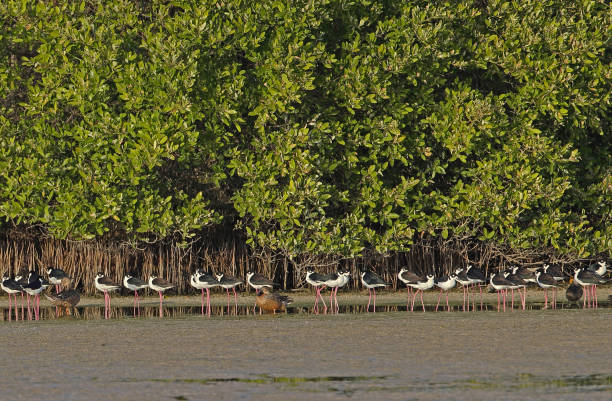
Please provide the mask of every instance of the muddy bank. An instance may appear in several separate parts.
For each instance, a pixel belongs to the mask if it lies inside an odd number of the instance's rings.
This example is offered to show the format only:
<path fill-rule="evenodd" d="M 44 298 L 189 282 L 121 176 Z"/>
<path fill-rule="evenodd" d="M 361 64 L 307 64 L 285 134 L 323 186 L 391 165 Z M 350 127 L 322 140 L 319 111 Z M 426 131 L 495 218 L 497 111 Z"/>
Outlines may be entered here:
<path fill-rule="evenodd" d="M 35 324 L 0 324 L 0 333 L 3 339 L 3 362 L 0 366 L 0 385 L 4 399 L 153 399 L 284 400 L 317 398 L 321 400 L 358 399 L 482 399 L 571 400 L 575 399 L 608 400 L 612 397 L 612 348 L 609 337 L 612 309 L 587 310 L 527 311 L 520 313 L 430 313 L 408 314 L 404 312 L 329 316 L 295 315 L 203 318 L 194 316 L 177 319 L 151 319 L 71 320 L 42 321 Z"/>

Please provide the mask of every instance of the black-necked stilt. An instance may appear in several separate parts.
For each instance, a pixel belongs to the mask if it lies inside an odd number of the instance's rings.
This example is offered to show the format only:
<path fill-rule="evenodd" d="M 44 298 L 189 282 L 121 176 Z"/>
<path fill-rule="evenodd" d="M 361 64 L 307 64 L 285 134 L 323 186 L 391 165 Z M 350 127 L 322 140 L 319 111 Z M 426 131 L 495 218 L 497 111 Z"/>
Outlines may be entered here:
<path fill-rule="evenodd" d="M 271 280 L 261 274 L 250 271 L 246 274 L 247 278 L 247 283 L 256 290 L 257 294 L 262 288 L 266 287 L 272 290 L 275 283 Z"/>
<path fill-rule="evenodd" d="M 28 284 L 28 274 L 26 271 L 22 270 L 19 274 L 15 276 L 14 280 L 21 286 L 22 290 L 24 286 Z M 21 291 L 21 320 L 25 320 L 24 305 L 24 295 L 23 295 L 25 291 Z"/>
<path fill-rule="evenodd" d="M 373 289 L 374 297 L 373 310 L 375 313 L 376 301 L 376 288 L 383 288 L 387 286 L 387 283 L 383 279 L 373 272 L 367 270 L 363 270 L 360 272 L 361 280 L 362 284 L 368 289 L 369 293 L 369 301 L 367 306 L 367 310 L 369 313 L 369 308 L 372 298 L 372 291 Z"/>
<path fill-rule="evenodd" d="M 500 291 L 502 292 L 503 297 L 504 313 L 506 310 L 506 293 L 508 289 L 514 286 L 514 284 L 505 278 L 501 274 L 493 273 L 490 277 L 490 285 L 497 291 L 498 303 L 497 310 L 500 311 Z"/>
<path fill-rule="evenodd" d="M 431 289 L 434 285 L 434 275 L 429 274 L 425 278 L 421 278 L 415 282 L 405 284 L 417 290 L 413 294 L 412 298 L 411 307 L 411 311 L 413 311 L 415 300 L 418 293 L 420 292 L 420 297 L 422 304 L 423 311 L 425 312 L 425 308 L 423 300 L 423 291 Z"/>
<path fill-rule="evenodd" d="M 330 275 L 325 283 L 326 286 L 330 288 L 330 306 L 337 314 L 339 310 L 337 299 L 337 294 L 338 288 L 342 287 L 348 283 L 350 274 L 349 270 L 345 270 L 339 269 L 337 272 Z M 333 305 L 335 300 L 335 306 Z"/>
<path fill-rule="evenodd" d="M 470 283 L 468 287 L 468 302 L 469 300 L 470 287 L 478 286 L 480 295 L 480 305 L 482 311 L 483 306 L 482 289 L 481 284 L 486 283 L 486 277 L 482 270 L 471 265 L 466 266 L 466 276 Z M 472 310 L 475 310 L 475 298 L 476 297 L 472 296 Z M 468 303 L 468 310 L 469 308 L 469 301 Z"/>
<path fill-rule="evenodd" d="M 526 299 L 527 294 L 526 291 L 527 285 L 532 284 L 537 284 L 536 278 L 534 272 L 522 266 L 512 266 L 512 273 L 517 276 L 521 278 L 526 285 L 523 288 L 523 309 L 525 309 Z"/>
<path fill-rule="evenodd" d="M 139 307 L 140 302 L 138 292 L 139 290 L 148 288 L 148 283 L 141 279 L 137 277 L 132 276 L 131 274 L 126 274 L 123 279 L 123 286 L 129 290 L 134 292 L 134 309 L 133 313 L 134 317 L 140 316 L 140 312 Z"/>
<path fill-rule="evenodd" d="M 2 281 L 0 284 L 0 288 L 8 294 L 9 302 L 9 322 L 11 319 L 12 310 L 11 308 L 14 303 L 15 311 L 15 320 L 19 320 L 18 315 L 18 310 L 16 300 L 16 294 L 21 293 L 23 290 L 21 286 L 18 282 L 6 275 L 2 276 Z M 14 300 L 13 304 L 11 302 L 11 294 Z"/>
<path fill-rule="evenodd" d="M 577 302 L 583 295 L 583 288 L 575 283 L 574 282 L 574 278 L 570 276 L 570 284 L 566 290 L 566 297 L 569 302 Z"/>
<path fill-rule="evenodd" d="M 594 295 L 594 286 L 605 283 L 605 280 L 591 271 L 587 270 L 583 268 L 576 268 L 574 271 L 574 281 L 585 289 L 586 295 L 583 301 L 583 308 L 590 307 L 595 307 L 598 305 L 593 301 Z"/>
<path fill-rule="evenodd" d="M 60 293 L 62 289 L 61 286 L 67 287 L 70 284 L 71 280 L 64 270 L 58 268 L 48 267 L 46 271 L 49 278 L 49 282 L 56 287 L 56 293 Z"/>
<path fill-rule="evenodd" d="M 513 273 L 514 267 L 509 268 L 511 269 L 507 269 L 502 272 L 503 276 L 514 285 L 510 287 L 511 291 L 511 311 L 513 311 L 514 299 L 514 289 L 518 290 L 521 301 L 521 305 L 523 310 L 525 309 L 525 301 L 521 292 L 520 289 L 526 287 L 526 282 L 517 274 Z"/>
<path fill-rule="evenodd" d="M 403 282 L 406 286 L 408 295 L 407 298 L 407 311 L 409 306 L 411 298 L 412 292 L 412 287 L 407 284 L 412 283 L 416 283 L 417 281 L 422 279 L 422 277 L 415 273 L 405 268 L 401 268 L 397 276 L 399 280 Z"/>
<path fill-rule="evenodd" d="M 468 311 L 469 311 L 470 299 L 470 293 L 469 288 L 471 284 L 471 280 L 467 277 L 467 270 L 462 268 L 455 269 L 455 274 L 457 277 L 455 281 L 462 285 L 463 291 L 463 311 L 466 311 L 466 296 L 467 298 Z"/>
<path fill-rule="evenodd" d="M 30 271 L 28 275 L 28 284 L 22 287 L 24 291 L 28 294 L 28 315 L 30 320 L 31 318 L 29 300 L 29 296 L 33 296 L 33 307 L 35 318 L 35 320 L 39 320 L 39 313 L 40 293 L 45 289 L 39 275 L 35 271 Z"/>
<path fill-rule="evenodd" d="M 287 296 L 281 295 L 273 292 L 272 293 L 268 286 L 264 286 L 259 289 L 260 291 L 256 298 L 256 304 L 260 309 L 260 311 L 264 311 L 267 313 L 286 312 L 286 308 L 288 304 L 292 303 L 292 299 Z"/>
<path fill-rule="evenodd" d="M 332 277 L 328 275 L 319 274 L 311 270 L 307 270 L 306 277 L 306 282 L 312 286 L 316 288 L 315 302 L 313 308 L 313 313 L 318 313 L 318 303 L 320 298 L 324 305 L 324 311 L 327 312 L 327 307 L 320 292 L 322 288 L 325 288 L 327 281 L 332 279 Z"/>
<path fill-rule="evenodd" d="M 542 268 L 543 272 L 551 276 L 557 282 L 563 282 L 565 279 L 565 275 L 562 270 L 562 269 L 559 265 L 553 264 L 554 265 L 545 264 Z M 557 300 L 556 299 L 556 294 L 557 286 L 553 286 L 553 299 Z M 556 300 L 553 303 L 553 309 L 556 308 Z"/>
<path fill-rule="evenodd" d="M 545 304 L 544 308 L 548 308 L 547 296 L 547 292 L 548 288 L 554 288 L 557 286 L 557 282 L 553 276 L 553 275 L 546 273 L 542 270 L 535 271 L 536 281 L 539 286 L 545 290 Z M 553 291 L 553 310 L 555 305 L 556 301 L 555 293 Z"/>
<path fill-rule="evenodd" d="M 560 266 L 555 264 L 554 265 L 544 264 L 542 268 L 543 272 L 549 275 L 556 281 L 562 281 L 566 278 Z"/>
<path fill-rule="evenodd" d="M 166 280 L 155 275 L 150 275 L 148 282 L 149 288 L 153 290 L 158 292 L 160 300 L 159 315 L 161 318 L 163 315 L 163 292 L 176 286 Z"/>
<path fill-rule="evenodd" d="M 594 264 L 590 265 L 587 269 L 593 273 L 597 277 L 605 281 L 604 277 L 607 271 L 607 263 L 604 261 L 599 261 Z M 592 289 L 594 302 L 596 309 L 598 307 L 597 296 L 597 284 L 595 284 Z"/>
<path fill-rule="evenodd" d="M 607 271 L 607 262 L 605 261 L 599 261 L 589 266 L 588 269 L 598 276 L 603 277 L 604 277 Z"/>
<path fill-rule="evenodd" d="M 210 289 L 219 286 L 219 282 L 213 274 L 206 272 L 202 269 L 197 269 L 195 273 L 191 274 L 190 283 L 194 288 L 201 290 L 201 301 L 202 305 L 201 312 L 204 316 L 204 292 L 205 290 L 207 295 L 206 302 L 206 307 L 207 311 L 206 313 L 209 317 L 211 316 L 210 293 Z"/>
<path fill-rule="evenodd" d="M 446 292 L 446 298 L 447 310 L 449 311 L 451 310 L 449 305 L 448 298 L 448 291 L 456 286 L 456 281 L 457 277 L 454 273 L 450 275 L 446 276 L 435 279 L 434 282 L 437 287 L 440 288 L 440 292 L 436 306 L 435 311 L 439 310 L 438 309 L 439 303 L 441 298 L 442 292 Z"/>
<path fill-rule="evenodd" d="M 75 307 L 79 303 L 80 299 L 80 294 L 75 290 L 65 290 L 61 292 L 56 294 L 45 294 L 46 298 L 54 305 L 58 308 L 65 308 L 67 314 L 70 314 L 70 309 Z"/>
<path fill-rule="evenodd" d="M 235 314 L 238 315 L 237 308 L 237 296 L 235 288 L 242 284 L 242 280 L 235 277 L 224 274 L 217 274 L 216 277 L 220 287 L 226 289 L 227 295 L 227 310 L 228 316 L 230 313 L 230 300 L 229 289 L 233 290 L 235 302 Z"/>
<path fill-rule="evenodd" d="M 104 293 L 105 301 L 105 319 L 110 319 L 110 297 L 109 292 L 114 291 L 120 289 L 120 285 L 114 282 L 103 274 L 102 272 L 98 272 L 94 281 L 95 288 Z"/>

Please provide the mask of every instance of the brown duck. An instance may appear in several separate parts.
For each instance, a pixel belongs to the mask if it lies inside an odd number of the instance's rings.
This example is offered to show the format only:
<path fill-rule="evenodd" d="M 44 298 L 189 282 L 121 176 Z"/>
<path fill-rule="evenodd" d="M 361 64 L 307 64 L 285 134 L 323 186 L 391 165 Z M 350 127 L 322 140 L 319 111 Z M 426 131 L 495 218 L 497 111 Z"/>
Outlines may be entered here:
<path fill-rule="evenodd" d="M 569 280 L 570 284 L 571 285 L 567 288 L 566 293 L 566 298 L 571 302 L 576 302 L 580 300 L 582 298 L 583 294 L 583 288 L 580 286 L 574 283 L 574 281 L 573 277 Z"/>
<path fill-rule="evenodd" d="M 58 307 L 66 309 L 66 314 L 71 315 L 71 309 L 75 307 L 79 303 L 80 299 L 80 294 L 75 290 L 66 290 L 54 295 L 45 293 L 45 297 L 54 305 Z"/>
<path fill-rule="evenodd" d="M 260 308 L 260 312 L 263 311 L 267 313 L 286 312 L 286 306 L 294 301 L 287 296 L 281 295 L 280 294 L 271 292 L 267 287 L 261 287 L 259 295 L 256 296 L 256 305 Z"/>

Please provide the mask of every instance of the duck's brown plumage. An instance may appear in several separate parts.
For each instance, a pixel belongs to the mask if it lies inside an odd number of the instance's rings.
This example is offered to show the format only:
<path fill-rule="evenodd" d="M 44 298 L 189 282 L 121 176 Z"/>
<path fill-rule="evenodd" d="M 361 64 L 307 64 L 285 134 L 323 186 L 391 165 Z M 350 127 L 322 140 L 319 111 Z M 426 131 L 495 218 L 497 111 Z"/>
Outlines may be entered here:
<path fill-rule="evenodd" d="M 567 288 L 566 293 L 566 298 L 571 302 L 576 302 L 582 298 L 583 294 L 583 288 L 577 284 L 573 283 L 573 278 L 570 278 L 570 286 Z"/>
<path fill-rule="evenodd" d="M 270 292 L 268 288 L 265 287 L 261 289 L 260 294 L 256 296 L 256 303 L 259 308 L 263 311 L 267 313 L 273 313 L 286 311 L 286 306 L 292 302 L 292 299 L 287 296 L 281 295 L 277 293 Z"/>
<path fill-rule="evenodd" d="M 75 290 L 65 290 L 55 295 L 51 294 L 45 294 L 46 298 L 53 304 L 57 306 L 69 308 L 75 306 L 79 303 L 80 299 L 80 294 Z"/>

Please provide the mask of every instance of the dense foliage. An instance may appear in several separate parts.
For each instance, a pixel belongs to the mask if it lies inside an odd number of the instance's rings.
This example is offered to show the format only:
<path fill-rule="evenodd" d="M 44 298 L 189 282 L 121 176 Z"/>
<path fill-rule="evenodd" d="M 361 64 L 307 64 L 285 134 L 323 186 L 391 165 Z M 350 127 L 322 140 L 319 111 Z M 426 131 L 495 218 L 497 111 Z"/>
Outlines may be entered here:
<path fill-rule="evenodd" d="M 188 240 L 212 225 L 229 223 L 255 247 L 277 250 L 290 257 L 311 254 L 357 255 L 367 251 L 383 253 L 405 249 L 424 236 L 491 243 L 510 249 L 548 250 L 585 257 L 612 251 L 612 145 L 610 105 L 611 74 L 610 7 L 606 2 L 549 0 L 452 2 L 426 1 L 139 1 L 135 0 L 68 2 L 5 0 L 0 5 L 0 213 L 5 225 L 40 226 L 57 238 L 87 239 L 111 236 L 127 241 Z"/>

